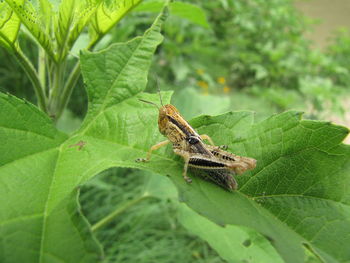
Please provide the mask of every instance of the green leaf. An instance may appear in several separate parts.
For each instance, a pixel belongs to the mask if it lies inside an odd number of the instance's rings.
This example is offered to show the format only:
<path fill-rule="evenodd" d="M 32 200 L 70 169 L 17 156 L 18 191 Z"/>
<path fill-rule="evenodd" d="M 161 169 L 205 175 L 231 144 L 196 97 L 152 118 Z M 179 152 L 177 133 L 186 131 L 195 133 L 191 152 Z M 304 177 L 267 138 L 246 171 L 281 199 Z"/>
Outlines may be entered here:
<path fill-rule="evenodd" d="M 203 9 L 198 6 L 189 3 L 181 2 L 172 2 L 169 6 L 171 14 L 188 20 L 193 23 L 204 27 L 209 29 L 209 25 L 207 21 L 206 15 Z M 163 5 L 164 1 L 155 0 L 151 1 L 144 2 L 135 8 L 135 12 L 159 12 Z"/>
<path fill-rule="evenodd" d="M 99 6 L 94 14 L 91 18 L 90 23 L 90 31 L 91 39 L 90 46 L 92 46 L 113 27 L 129 12 L 143 0 L 127 0 L 123 1 L 113 0 L 111 1 L 103 1 Z"/>
<path fill-rule="evenodd" d="M 1 1 L 0 6 L 0 44 L 2 45 L 6 48 L 10 50 L 14 50 L 15 48 L 15 44 L 20 26 L 20 21 L 18 17 L 13 10 L 9 7 L 7 3 Z M 23 0 L 20 2 L 23 3 Z"/>
<path fill-rule="evenodd" d="M 193 126 L 202 134 L 210 134 L 217 144 L 228 144 L 234 153 L 252 157 L 258 160 L 257 169 L 237 179 L 240 185 L 239 191 L 232 193 L 216 190 L 217 187 L 196 178 L 191 186 L 183 184 L 181 178 L 171 177 L 179 188 L 181 199 L 199 213 L 222 225 L 234 224 L 256 229 L 268 238 L 286 262 L 303 262 L 302 244 L 311 249 L 326 262 L 344 262 L 350 259 L 350 252 L 347 248 L 350 230 L 349 187 L 349 161 L 350 151 L 349 147 L 341 144 L 348 132 L 346 128 L 316 121 L 302 120 L 299 113 L 289 112 L 274 116 L 260 123 L 253 124 L 253 114 L 245 112 L 236 112 L 215 117 L 203 116 L 192 121 Z"/>
<path fill-rule="evenodd" d="M 152 0 L 150 1 L 144 1 L 140 4 L 133 10 L 136 12 L 152 12 L 156 13 L 160 11 L 164 3 L 163 1 L 156 0 Z"/>
<path fill-rule="evenodd" d="M 177 200 L 177 192 L 176 188 L 169 178 L 165 177 L 166 176 L 162 177 L 156 174 L 150 173 L 146 175 L 145 174 L 146 178 L 143 191 L 143 195 L 147 196 L 151 196 L 160 199 L 166 199 Z"/>
<path fill-rule="evenodd" d="M 26 27 L 33 36 L 40 44 L 46 51 L 51 57 L 54 57 L 53 42 L 49 34 L 49 24 L 46 23 L 48 18 L 44 14 L 46 13 L 41 10 L 41 5 L 35 6 L 31 1 L 15 0 L 5 0 L 11 8 L 16 14 L 19 18 L 22 24 L 26 26 Z M 41 1 L 43 6 L 42 10 L 48 11 L 49 4 L 45 0 Z"/>
<path fill-rule="evenodd" d="M 55 30 L 54 30 L 58 46 L 60 49 L 58 55 L 58 60 L 63 60 L 65 58 L 83 29 L 90 20 L 91 16 L 95 14 L 100 5 L 100 0 L 89 1 L 87 0 L 81 1 L 63 0 L 59 6 L 59 12 L 54 22 Z"/>
<path fill-rule="evenodd" d="M 4 138 L 3 143 L 0 144 L 0 166 L 10 165 L 17 160 L 35 155 L 35 154 L 42 153 L 58 146 L 67 138 L 67 136 L 57 131 L 44 113 L 38 112 L 37 108 L 31 104 L 17 99 L 9 95 L 2 94 L 0 98 L 1 99 L 0 108 L 1 115 L 0 122 L 0 137 Z M 13 145 L 18 145 L 18 147 L 13 147 Z"/>
<path fill-rule="evenodd" d="M 34 1 L 12 0 L 5 0 L 11 8 L 11 12 L 14 12 L 32 35 L 46 51 L 54 61 L 58 62 L 64 60 L 78 37 L 92 16 L 100 5 L 101 0 L 96 0 L 90 1 L 86 0 L 82 1 L 72 0 L 64 0 L 57 2 L 51 2 L 47 0 Z M 10 22 L 14 24 L 15 18 L 11 18 Z"/>
<path fill-rule="evenodd" d="M 91 119 L 95 118 L 105 113 L 105 111 L 126 99 L 136 95 L 144 89 L 147 82 L 147 76 L 153 54 L 157 45 L 164 39 L 159 32 L 162 23 L 166 16 L 162 15 L 157 18 L 152 28 L 146 31 L 144 37 L 138 37 L 126 43 L 118 43 L 110 46 L 109 51 L 104 51 L 98 54 L 86 51 L 82 53 L 81 58 L 82 67 L 82 72 L 85 82 L 88 84 L 87 89 L 90 103 L 87 115 L 84 122 L 83 127 L 91 123 Z"/>
<path fill-rule="evenodd" d="M 202 216 L 198 214 L 184 204 L 179 204 L 177 201 L 177 192 L 173 183 L 165 176 L 161 177 L 155 174 L 151 174 L 147 176 L 144 188 L 144 195 L 156 197 L 162 199 L 171 199 L 171 201 L 178 204 L 178 220 L 188 231 L 207 241 L 213 249 L 215 249 L 222 258 L 228 262 L 251 262 L 282 263 L 283 261 L 268 240 L 254 230 L 242 227 L 230 225 L 228 226 L 222 227 L 214 223 Z"/>
<path fill-rule="evenodd" d="M 206 112 L 206 114 L 215 115 L 223 112 L 227 112 L 230 108 L 230 98 L 227 96 L 212 95 L 210 94 L 206 95 L 202 94 L 197 90 L 193 88 L 185 88 L 176 93 L 177 96 L 172 98 L 172 102 L 177 108 L 181 112 L 182 116 L 186 119 L 192 118 L 199 115 L 204 112 Z"/>
<path fill-rule="evenodd" d="M 170 5 L 170 9 L 171 13 L 181 18 L 185 18 L 193 23 L 200 25 L 206 28 L 210 28 L 206 18 L 206 15 L 202 8 L 199 7 L 195 5 L 183 2 L 175 2 Z"/>
<path fill-rule="evenodd" d="M 60 153 L 60 146 L 68 137 L 57 131 L 45 114 L 32 105 L 9 95 L 0 95 L 0 137 L 2 142 L 0 150 L 0 204 L 2 213 L 0 213 L 0 233 L 1 245 L 0 262 L 77 262 L 83 259 L 87 262 L 95 262 L 102 250 L 92 237 L 86 221 L 82 220 L 82 216 L 75 200 L 76 191 L 71 191 L 68 196 L 63 196 L 54 207 L 50 206 L 55 178 L 55 171 Z"/>
<path fill-rule="evenodd" d="M 212 248 L 214 248 L 222 258 L 228 262 L 234 262 L 275 263 L 283 263 L 283 261 L 269 242 L 261 235 L 251 229 L 231 225 L 224 227 L 219 226 L 204 217 L 199 215 L 189 208 L 183 203 L 179 208 L 179 219 L 182 225 L 183 225 L 190 231 L 208 242 Z"/>
<path fill-rule="evenodd" d="M 115 47 L 122 47 L 121 54 L 117 54 L 116 60 L 106 72 L 98 72 L 104 76 L 119 76 L 123 78 L 117 80 L 118 86 L 110 85 L 109 89 L 117 89 L 123 93 L 117 100 L 118 92 L 105 90 L 97 93 L 104 98 L 98 99 L 91 96 L 90 107 L 95 103 L 103 103 L 102 107 L 95 105 L 91 108 L 87 117 L 90 121 L 81 132 L 69 138 L 64 134 L 57 131 L 48 117 L 34 106 L 11 96 L 0 94 L 0 140 L 3 142 L 0 147 L 0 208 L 5 213 L 0 213 L 0 262 L 97 262 L 101 255 L 100 247 L 93 237 L 87 223 L 81 214 L 75 200 L 77 186 L 90 178 L 98 172 L 107 168 L 121 164 L 126 152 L 131 152 L 132 146 L 116 147 L 117 142 L 104 141 L 99 134 L 88 134 L 93 128 L 100 128 L 99 126 L 111 112 L 123 115 L 128 112 L 128 101 L 145 87 L 148 68 L 155 48 L 161 41 L 160 26 L 164 18 L 163 13 L 144 36 L 128 43 L 117 45 L 96 55 L 102 60 L 104 55 L 114 57 L 116 51 Z M 123 125 L 121 121 L 118 125 L 112 125 L 114 132 L 123 132 Z M 137 80 L 128 82 L 123 75 L 128 71 Z M 145 128 L 139 125 L 138 133 Z M 87 59 L 88 63 L 92 63 L 96 61 Z M 134 156 L 144 152 L 139 150 Z M 131 107 L 135 115 L 136 108 Z M 100 127 L 105 131 L 109 127 Z M 114 101 L 108 96 L 115 96 Z M 113 102 L 117 103 L 115 105 L 107 104 Z M 134 159 L 130 159 L 130 163 L 134 163 Z M 118 157 L 113 155 L 118 152 Z"/>

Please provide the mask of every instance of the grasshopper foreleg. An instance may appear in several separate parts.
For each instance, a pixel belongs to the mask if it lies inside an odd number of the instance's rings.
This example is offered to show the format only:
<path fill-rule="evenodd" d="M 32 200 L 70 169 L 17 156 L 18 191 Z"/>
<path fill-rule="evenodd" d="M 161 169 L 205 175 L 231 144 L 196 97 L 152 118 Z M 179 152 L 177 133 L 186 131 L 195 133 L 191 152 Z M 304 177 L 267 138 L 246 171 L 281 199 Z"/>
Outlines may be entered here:
<path fill-rule="evenodd" d="M 150 160 L 152 152 L 155 150 L 156 150 L 166 145 L 171 142 L 168 140 L 166 140 L 152 146 L 147 153 L 147 154 L 146 158 L 139 158 L 135 160 L 138 162 L 146 162 Z"/>

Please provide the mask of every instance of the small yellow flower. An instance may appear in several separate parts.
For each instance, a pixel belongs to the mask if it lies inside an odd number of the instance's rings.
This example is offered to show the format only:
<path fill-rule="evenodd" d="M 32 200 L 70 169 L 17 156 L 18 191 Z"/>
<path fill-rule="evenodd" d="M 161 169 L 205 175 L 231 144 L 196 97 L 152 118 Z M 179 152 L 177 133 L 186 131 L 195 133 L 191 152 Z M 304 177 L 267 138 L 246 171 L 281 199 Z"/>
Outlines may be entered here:
<path fill-rule="evenodd" d="M 218 77 L 217 80 L 218 83 L 223 85 L 227 82 L 226 81 L 225 77 Z"/>
<path fill-rule="evenodd" d="M 223 89 L 223 92 L 226 94 L 230 92 L 231 88 L 229 86 L 225 85 Z"/>
<path fill-rule="evenodd" d="M 207 82 L 203 81 L 199 81 L 198 80 L 197 85 L 206 90 L 209 88 L 207 87 L 209 87 Z"/>
<path fill-rule="evenodd" d="M 197 69 L 196 71 L 198 75 L 203 75 L 204 74 L 204 70 L 202 69 Z"/>

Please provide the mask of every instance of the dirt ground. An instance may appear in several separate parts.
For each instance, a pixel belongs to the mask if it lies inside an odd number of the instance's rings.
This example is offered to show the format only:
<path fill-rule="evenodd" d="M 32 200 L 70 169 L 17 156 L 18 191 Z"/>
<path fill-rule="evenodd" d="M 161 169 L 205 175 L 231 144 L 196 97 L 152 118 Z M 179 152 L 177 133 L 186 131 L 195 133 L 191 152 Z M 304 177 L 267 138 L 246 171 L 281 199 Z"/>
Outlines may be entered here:
<path fill-rule="evenodd" d="M 309 38 L 314 41 L 314 46 L 321 49 L 325 47 L 329 41 L 329 39 L 334 31 L 340 28 L 348 28 L 350 31 L 350 1 L 344 0 L 295 0 L 295 6 L 307 16 L 317 20 L 317 24 L 314 26 L 314 30 L 305 36 Z"/>

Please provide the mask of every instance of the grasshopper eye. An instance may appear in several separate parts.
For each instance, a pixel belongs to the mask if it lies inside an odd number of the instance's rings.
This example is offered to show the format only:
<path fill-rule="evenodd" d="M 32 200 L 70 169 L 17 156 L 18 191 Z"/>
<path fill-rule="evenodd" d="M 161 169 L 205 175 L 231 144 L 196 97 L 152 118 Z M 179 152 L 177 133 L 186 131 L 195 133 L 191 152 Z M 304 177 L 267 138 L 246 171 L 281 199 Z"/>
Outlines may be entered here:
<path fill-rule="evenodd" d="M 199 139 L 198 138 L 194 136 L 191 136 L 187 138 L 188 142 L 193 145 L 194 144 L 198 143 L 199 141 Z"/>

